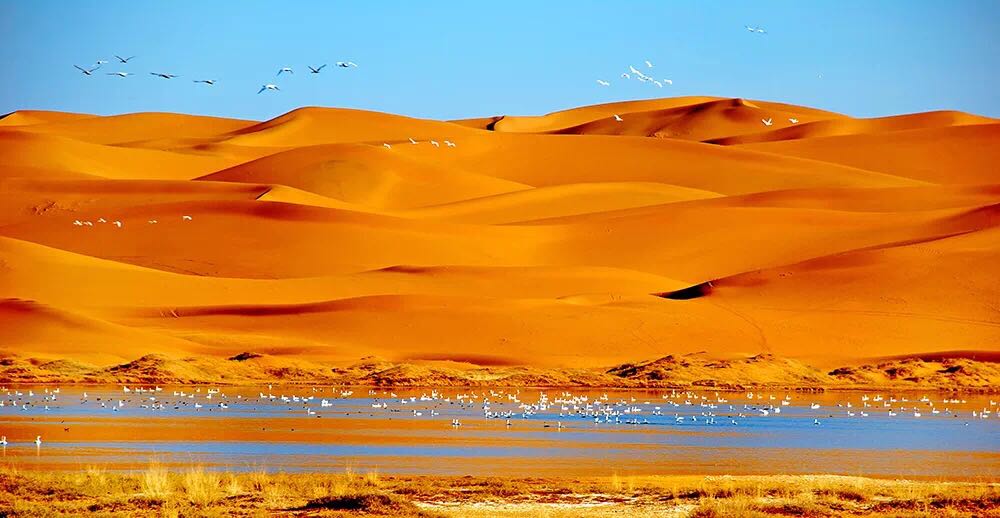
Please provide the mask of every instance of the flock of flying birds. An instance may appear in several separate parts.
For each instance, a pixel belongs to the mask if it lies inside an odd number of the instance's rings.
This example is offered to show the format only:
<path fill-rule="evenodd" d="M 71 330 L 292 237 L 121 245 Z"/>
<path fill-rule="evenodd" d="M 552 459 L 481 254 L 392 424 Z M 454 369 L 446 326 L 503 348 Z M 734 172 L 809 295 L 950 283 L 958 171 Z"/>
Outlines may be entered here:
<path fill-rule="evenodd" d="M 86 76 L 92 76 L 105 65 L 110 62 L 106 60 L 98 60 L 90 67 L 82 67 L 78 65 L 73 66 Z M 175 74 L 160 72 L 149 72 L 150 75 L 167 80 L 176 78 L 181 76 Z M 257 93 L 259 94 L 266 91 L 280 91 L 279 85 L 268 83 L 261 86 Z M 124 78 L 135 75 L 135 73 L 123 71 L 105 72 L 106 75 Z M 136 56 L 123 57 L 118 55 L 113 55 L 119 65 L 128 65 Z M 358 68 L 357 64 L 351 61 L 338 61 L 334 64 L 340 68 Z M 215 79 L 194 79 L 193 83 L 200 83 L 211 86 L 215 85 L 219 81 Z M 324 64 L 316 67 L 312 66 L 307 66 L 310 74 L 319 74 L 328 64 Z M 276 76 L 280 76 L 284 73 L 290 74 L 294 74 L 293 68 L 285 66 L 279 69 Z"/>
<path fill-rule="evenodd" d="M 669 79 L 658 80 L 644 73 L 633 66 L 629 64 L 629 71 L 621 73 L 621 78 L 626 80 L 635 79 L 643 83 L 647 83 L 654 86 L 661 88 L 665 85 L 672 85 L 673 81 Z M 762 27 L 748 26 L 744 27 L 750 32 L 756 34 L 767 34 L 767 31 Z M 607 87 L 611 86 L 611 82 L 603 79 L 596 79 L 597 84 L 603 87 Z M 645 59 L 645 66 L 649 69 L 655 68 L 651 61 Z"/>
<path fill-rule="evenodd" d="M 670 79 L 657 80 L 651 76 L 644 73 L 630 64 L 628 72 L 623 72 L 620 77 L 626 80 L 635 79 L 643 83 L 647 83 L 655 86 L 661 88 L 666 84 L 671 86 L 674 82 Z M 597 82 L 600 86 L 607 87 L 611 85 L 609 81 L 598 78 Z M 651 61 L 645 60 L 646 69 L 652 69 L 654 66 Z"/>

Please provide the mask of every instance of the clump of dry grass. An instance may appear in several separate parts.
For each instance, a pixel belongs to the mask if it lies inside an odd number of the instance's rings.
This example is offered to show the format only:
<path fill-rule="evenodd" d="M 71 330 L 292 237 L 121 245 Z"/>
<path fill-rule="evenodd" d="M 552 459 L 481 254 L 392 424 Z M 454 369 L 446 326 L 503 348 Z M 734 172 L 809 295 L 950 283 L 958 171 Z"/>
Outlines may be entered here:
<path fill-rule="evenodd" d="M 140 478 L 141 491 L 145 496 L 156 499 L 165 499 L 171 494 L 172 489 L 168 471 L 164 466 L 157 461 L 153 460 L 141 475 Z"/>
<path fill-rule="evenodd" d="M 183 473 L 181 480 L 183 489 L 189 501 L 193 504 L 203 506 L 210 504 L 218 500 L 221 496 L 221 477 L 216 473 L 204 470 L 202 466 L 196 466 Z"/>

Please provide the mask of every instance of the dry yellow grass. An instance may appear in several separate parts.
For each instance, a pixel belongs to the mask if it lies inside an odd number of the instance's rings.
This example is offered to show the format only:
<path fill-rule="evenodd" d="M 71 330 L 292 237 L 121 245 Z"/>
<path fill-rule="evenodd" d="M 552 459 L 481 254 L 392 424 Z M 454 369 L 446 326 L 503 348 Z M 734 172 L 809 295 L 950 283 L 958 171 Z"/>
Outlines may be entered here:
<path fill-rule="evenodd" d="M 383 476 L 376 472 L 358 473 L 350 469 L 337 473 L 290 474 L 266 472 L 260 469 L 242 473 L 216 472 L 197 466 L 173 470 L 155 462 L 138 473 L 116 473 L 99 466 L 88 466 L 76 472 L 35 472 L 18 470 L 9 466 L 0 468 L 0 514 L 7 516 L 43 516 L 96 514 L 106 516 L 234 516 L 370 514 L 400 516 L 608 516 L 620 514 L 706 517 L 727 516 L 825 516 L 845 514 L 885 516 L 1000 516 L 1000 484 L 992 482 L 948 482 L 893 480 L 835 476 L 634 476 L 615 473 L 607 477 L 581 478 L 546 478 Z"/>

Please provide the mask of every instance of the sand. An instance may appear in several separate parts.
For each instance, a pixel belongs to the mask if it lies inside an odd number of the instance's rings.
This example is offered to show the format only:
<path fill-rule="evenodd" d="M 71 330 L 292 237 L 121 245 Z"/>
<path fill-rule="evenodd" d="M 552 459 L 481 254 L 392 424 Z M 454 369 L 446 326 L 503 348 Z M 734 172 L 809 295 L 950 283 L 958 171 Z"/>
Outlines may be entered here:
<path fill-rule="evenodd" d="M 24 110 L 0 119 L 0 300 L 0 355 L 112 365 L 153 353 L 169 358 L 227 358 L 249 350 L 289 361 L 349 363 L 373 354 L 389 362 L 454 361 L 475 365 L 519 365 L 555 369 L 594 369 L 694 352 L 723 360 L 765 354 L 831 367 L 945 351 L 1000 352 L 1000 176 L 1000 121 L 970 114 L 937 111 L 868 120 L 775 102 L 688 96 L 583 107 L 537 117 L 501 116 L 448 122 L 345 109 L 305 107 L 264 122 L 162 113 L 137 113 L 110 117 Z"/>

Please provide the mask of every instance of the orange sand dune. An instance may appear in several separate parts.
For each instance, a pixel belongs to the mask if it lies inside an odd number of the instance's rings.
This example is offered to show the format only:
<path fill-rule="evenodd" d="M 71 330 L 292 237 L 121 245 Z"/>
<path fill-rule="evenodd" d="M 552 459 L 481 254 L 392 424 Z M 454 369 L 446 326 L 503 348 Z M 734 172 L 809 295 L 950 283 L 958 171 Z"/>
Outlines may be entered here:
<path fill-rule="evenodd" d="M 69 358 L 91 362 L 109 363 L 134 358 L 137 353 L 144 354 L 148 352 L 174 353 L 182 351 L 189 353 L 200 353 L 205 349 L 195 343 L 161 334 L 109 323 L 102 320 L 29 301 L 14 299 L 2 299 L 0 303 L 0 352 L 7 354 L 20 354 L 29 353 L 35 357 L 51 359 Z"/>
<path fill-rule="evenodd" d="M 20 110 L 0 116 L 0 127 L 7 126 L 25 126 L 50 123 L 71 121 L 94 117 L 91 115 L 65 112 L 61 112 L 38 110 Z"/>
<path fill-rule="evenodd" d="M 998 178 L 996 165 L 1000 159 L 1000 148 L 996 145 L 1000 134 L 1000 123 L 940 128 L 920 129 L 868 135 L 848 135 L 742 145 L 740 148 L 825 161 L 923 181 L 945 184 L 974 184 L 997 183 Z"/>
<path fill-rule="evenodd" d="M 304 147 L 274 154 L 199 178 L 205 180 L 251 183 L 281 184 L 351 203 L 380 208 L 404 208 L 438 204 L 528 189 L 527 185 L 440 166 L 430 161 L 419 161 L 380 146 L 348 144 L 335 144 Z"/>
<path fill-rule="evenodd" d="M 715 139 L 708 142 L 726 145 L 745 144 L 846 135 L 883 133 L 916 129 L 924 129 L 955 126 L 994 123 L 994 119 L 953 111 L 938 111 L 897 116 L 867 119 L 831 119 L 809 122 L 802 119 L 796 124 L 789 126 L 782 123 L 780 128 L 770 131 L 753 133 L 746 135 Z"/>
<path fill-rule="evenodd" d="M 738 147 L 725 147 L 682 140 L 608 136 L 590 136 L 483 133 L 457 139 L 457 148 L 442 149 L 424 144 L 399 146 L 392 149 L 412 158 L 538 187 L 574 183 L 621 182 L 656 182 L 726 194 L 737 194 L 779 189 L 814 187 L 882 187 L 919 185 L 924 182 L 839 165 L 745 150 Z"/>
<path fill-rule="evenodd" d="M 294 147 L 333 143 L 356 142 L 399 143 L 408 142 L 407 138 L 443 140 L 455 136 L 477 133 L 473 129 L 452 123 L 417 119 L 394 115 L 359 110 L 309 107 L 298 109 L 268 121 L 233 131 L 229 137 L 225 139 L 228 143 L 247 146 L 283 146 Z"/>
<path fill-rule="evenodd" d="M 0 353 L 108 365 L 154 352 L 169 358 L 222 358 L 249 350 L 308 361 L 352 362 L 373 353 L 391 361 L 449 360 L 497 365 L 599 367 L 701 351 L 709 358 L 730 358 L 766 352 L 830 365 L 947 350 L 1000 351 L 1000 233 L 999 123 L 973 115 L 942 111 L 868 120 L 775 102 L 711 97 L 685 97 L 586 106 L 535 117 L 499 116 L 448 122 L 345 109 L 303 108 L 264 122 L 157 113 L 98 116 L 22 111 L 0 119 Z"/>
<path fill-rule="evenodd" d="M 235 131 L 256 124 L 250 121 L 200 116 L 150 112 L 101 117 L 92 117 L 84 116 L 55 118 L 48 114 L 46 124 L 35 124 L 19 129 L 33 133 L 59 135 L 93 143 L 113 145 L 123 143 L 162 138 L 210 137 Z"/>
<path fill-rule="evenodd" d="M 35 171 L 48 169 L 102 178 L 121 179 L 191 179 L 235 164 L 230 159 L 211 156 L 201 156 L 163 151 L 101 145 L 73 139 L 67 137 L 0 128 L 0 154 L 3 158 L 5 166 L 27 168 Z"/>
<path fill-rule="evenodd" d="M 739 99 L 725 99 L 717 97 L 695 96 L 620 102 L 576 108 L 555 112 L 542 116 L 510 116 L 463 120 L 454 122 L 472 127 L 504 132 L 541 133 L 557 133 L 598 121 L 610 119 L 616 114 L 622 116 L 623 122 L 631 124 L 625 114 L 635 115 L 642 120 L 651 118 L 650 114 L 661 112 L 660 119 L 684 119 L 695 117 L 707 128 L 700 129 L 721 133 L 718 127 L 732 124 L 730 118 L 752 113 L 788 114 L 803 120 L 813 120 L 844 117 L 836 113 L 804 107 L 771 102 Z M 745 122 L 753 122 L 758 127 L 762 127 L 759 118 L 752 120 L 744 116 Z"/>
<path fill-rule="evenodd" d="M 428 294 L 457 296 L 470 293 L 481 293 L 500 298 L 557 298 L 589 293 L 637 295 L 685 288 L 687 283 L 646 273 L 611 268 L 589 267 L 545 267 L 397 266 L 349 274 L 287 279 L 242 279 L 178 274 L 67 252 L 20 240 L 0 237 L 0 260 L 6 266 L 0 272 L 0 298 L 19 296 L 64 307 L 84 308 L 91 313 L 134 307 L 175 307 L 191 305 L 278 304 L 310 303 L 335 298 L 358 297 L 371 294 Z"/>
<path fill-rule="evenodd" d="M 934 349 L 936 344 L 946 343 L 970 350 L 1000 350 L 1000 307 L 1000 283 L 996 282 L 994 269 L 1000 261 L 1000 228 L 995 228 L 900 246 L 880 247 L 813 259 L 800 263 L 738 275 L 714 281 L 708 295 L 698 300 L 718 305 L 757 323 L 761 330 L 761 341 L 772 348 L 783 344 L 808 343 L 811 349 L 801 353 L 832 356 L 837 347 L 855 357 L 873 356 L 876 351 L 891 351 L 887 355 L 906 355 L 905 351 Z M 817 321 L 837 322 L 838 326 L 816 326 Z M 879 340 L 873 343 L 860 337 L 878 334 Z M 823 286 L 823 295 L 817 298 L 813 293 L 818 286 Z M 843 329 L 851 329 L 852 333 L 846 337 Z"/>

